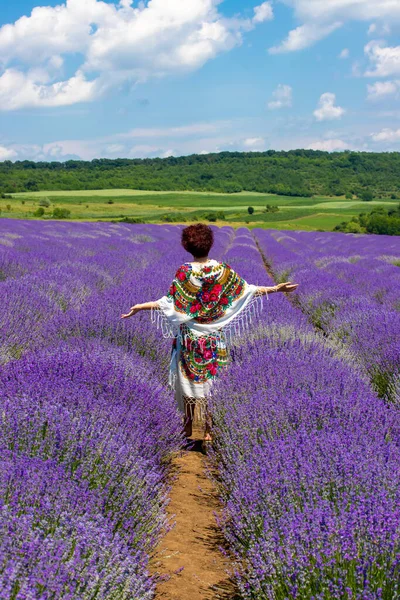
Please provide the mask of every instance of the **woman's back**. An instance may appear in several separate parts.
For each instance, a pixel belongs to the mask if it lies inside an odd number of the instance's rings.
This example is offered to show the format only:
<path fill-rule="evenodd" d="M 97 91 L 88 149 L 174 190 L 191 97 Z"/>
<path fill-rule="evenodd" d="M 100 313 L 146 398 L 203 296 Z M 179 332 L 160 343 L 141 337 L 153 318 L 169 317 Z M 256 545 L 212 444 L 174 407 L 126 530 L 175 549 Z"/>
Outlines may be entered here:
<path fill-rule="evenodd" d="M 177 271 L 167 297 L 174 302 L 175 308 L 179 313 L 186 315 L 198 323 L 210 323 L 219 319 L 229 310 L 235 300 L 239 300 L 243 294 L 246 283 L 227 263 L 210 259 L 202 263 L 184 263 Z"/>

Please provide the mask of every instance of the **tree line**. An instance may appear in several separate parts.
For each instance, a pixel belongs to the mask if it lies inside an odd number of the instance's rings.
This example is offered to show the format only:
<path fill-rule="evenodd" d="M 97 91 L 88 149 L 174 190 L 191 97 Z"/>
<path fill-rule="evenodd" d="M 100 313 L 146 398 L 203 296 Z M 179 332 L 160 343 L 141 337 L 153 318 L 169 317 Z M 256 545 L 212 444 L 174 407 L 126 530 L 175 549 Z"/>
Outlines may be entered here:
<path fill-rule="evenodd" d="M 358 217 L 354 217 L 348 222 L 345 221 L 334 228 L 334 231 L 339 231 L 347 233 L 368 233 L 382 235 L 400 235 L 400 203 L 396 208 L 387 210 L 383 207 L 378 207 L 367 213 L 360 213 Z"/>
<path fill-rule="evenodd" d="M 162 191 L 196 191 L 230 193 L 245 191 L 283 195 L 309 197 L 317 195 L 356 197 L 367 201 L 374 198 L 387 197 L 400 198 L 400 153 L 337 152 L 333 153 L 308 150 L 296 150 L 285 152 L 269 150 L 265 152 L 226 152 L 178 157 L 143 159 L 96 159 L 91 161 L 69 160 L 64 162 L 0 161 L 0 193 L 6 194 L 18 192 L 64 190 L 132 189 Z"/>

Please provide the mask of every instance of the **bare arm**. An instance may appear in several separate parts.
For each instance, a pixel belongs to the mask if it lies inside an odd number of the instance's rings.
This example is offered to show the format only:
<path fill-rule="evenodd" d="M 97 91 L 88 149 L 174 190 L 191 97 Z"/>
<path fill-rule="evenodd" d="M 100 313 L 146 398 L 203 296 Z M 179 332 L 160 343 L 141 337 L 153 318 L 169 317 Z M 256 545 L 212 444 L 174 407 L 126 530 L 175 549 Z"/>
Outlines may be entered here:
<path fill-rule="evenodd" d="M 134 305 L 127 314 L 122 314 L 121 317 L 123 319 L 133 316 L 139 312 L 145 310 L 157 309 L 159 307 L 157 302 L 148 302 L 146 303 Z"/>
<path fill-rule="evenodd" d="M 287 282 L 285 283 L 278 284 L 276 285 L 271 287 L 265 286 L 259 286 L 258 289 L 258 294 L 261 295 L 267 295 L 271 293 L 284 292 L 288 293 L 292 292 L 296 290 L 298 286 L 298 284 L 292 284 L 291 282 Z"/>

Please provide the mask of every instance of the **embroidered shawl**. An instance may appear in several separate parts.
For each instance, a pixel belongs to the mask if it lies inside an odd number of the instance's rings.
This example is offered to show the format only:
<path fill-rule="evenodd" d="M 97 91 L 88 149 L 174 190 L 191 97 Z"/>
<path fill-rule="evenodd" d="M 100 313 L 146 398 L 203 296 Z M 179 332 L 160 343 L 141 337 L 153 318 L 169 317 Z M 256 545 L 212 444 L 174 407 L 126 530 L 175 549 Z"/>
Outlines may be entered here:
<path fill-rule="evenodd" d="M 165 337 L 174 337 L 170 368 L 169 384 L 175 389 L 176 400 L 180 409 L 184 413 L 184 401 L 200 404 L 205 404 L 211 385 L 218 374 L 228 364 L 228 347 L 234 336 L 243 332 L 250 324 L 254 316 L 259 313 L 262 307 L 262 298 L 258 293 L 258 286 L 250 285 L 227 264 L 211 260 L 195 270 L 191 263 L 185 263 L 178 270 L 166 296 L 157 301 L 158 309 L 153 311 L 152 318 L 162 330 Z"/>

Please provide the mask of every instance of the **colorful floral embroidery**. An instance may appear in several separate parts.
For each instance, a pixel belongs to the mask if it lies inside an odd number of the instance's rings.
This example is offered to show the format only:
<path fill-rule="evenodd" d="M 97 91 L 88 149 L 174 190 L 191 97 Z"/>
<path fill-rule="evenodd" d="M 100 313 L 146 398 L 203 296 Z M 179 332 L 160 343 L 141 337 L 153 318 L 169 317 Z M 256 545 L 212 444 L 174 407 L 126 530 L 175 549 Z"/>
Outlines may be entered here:
<path fill-rule="evenodd" d="M 185 377 L 194 383 L 203 383 L 215 377 L 228 363 L 228 357 L 226 345 L 221 339 L 211 335 L 206 337 L 198 337 L 190 333 L 187 327 L 182 326 L 181 330 L 182 334 L 182 343 L 180 361 L 180 367 Z"/>
<path fill-rule="evenodd" d="M 213 322 L 222 317 L 235 301 L 243 296 L 246 283 L 228 264 L 211 261 L 199 270 L 194 270 L 190 263 L 186 263 L 177 270 L 174 280 L 169 289 L 168 298 L 174 302 L 174 307 L 177 312 L 188 315 L 195 323 L 206 324 Z M 181 345 L 179 367 L 183 377 L 194 384 L 203 384 L 215 378 L 228 362 L 228 353 L 223 337 L 216 337 L 212 335 L 199 337 L 192 333 L 188 327 L 181 325 L 181 333 L 180 337 Z M 177 344 L 175 339 L 173 348 L 177 349 Z"/>
<path fill-rule="evenodd" d="M 196 322 L 205 324 L 215 321 L 224 315 L 227 308 L 242 296 L 245 283 L 227 263 L 219 263 L 204 266 L 200 271 L 194 271 L 191 264 L 186 263 L 178 269 L 169 291 L 168 297 L 174 300 L 175 307 L 178 312 L 190 315 Z"/>

